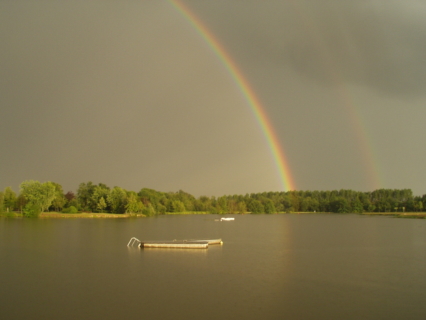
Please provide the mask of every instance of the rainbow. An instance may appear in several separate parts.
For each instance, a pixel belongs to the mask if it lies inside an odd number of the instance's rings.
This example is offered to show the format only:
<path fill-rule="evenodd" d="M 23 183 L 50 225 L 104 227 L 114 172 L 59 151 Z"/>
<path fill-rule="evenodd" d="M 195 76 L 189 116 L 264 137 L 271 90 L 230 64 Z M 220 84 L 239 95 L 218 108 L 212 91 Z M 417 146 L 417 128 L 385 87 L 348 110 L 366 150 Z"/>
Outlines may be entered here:
<path fill-rule="evenodd" d="M 362 117 L 354 102 L 354 99 L 344 81 L 338 67 L 331 57 L 327 47 L 318 31 L 319 29 L 315 23 L 315 19 L 307 13 L 309 12 L 302 2 L 293 0 L 289 2 L 293 9 L 296 13 L 306 30 L 306 34 L 310 36 L 313 44 L 321 56 L 326 71 L 337 89 L 337 98 L 346 109 L 351 120 L 354 133 L 360 153 L 360 157 L 365 171 L 367 184 L 374 190 L 379 189 L 384 185 L 381 178 L 380 169 L 374 153 L 374 149 L 367 135 L 367 131 L 362 122 Z"/>
<path fill-rule="evenodd" d="M 265 111 L 255 93 L 235 62 L 216 38 L 188 7 L 178 0 L 168 0 L 172 5 L 193 27 L 204 40 L 220 60 L 229 73 L 246 100 L 259 124 L 269 146 L 278 170 L 283 189 L 286 191 L 295 190 L 295 185 L 290 173 L 289 167 L 279 140 Z"/>

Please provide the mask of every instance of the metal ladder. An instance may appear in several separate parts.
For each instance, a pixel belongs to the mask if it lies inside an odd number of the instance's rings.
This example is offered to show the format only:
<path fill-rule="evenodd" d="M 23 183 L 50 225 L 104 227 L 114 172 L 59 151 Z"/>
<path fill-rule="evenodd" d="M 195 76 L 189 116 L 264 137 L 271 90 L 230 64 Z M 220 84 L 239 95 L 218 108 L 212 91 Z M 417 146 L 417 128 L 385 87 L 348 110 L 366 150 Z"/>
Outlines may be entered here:
<path fill-rule="evenodd" d="M 138 239 L 134 237 L 132 237 L 129 242 L 127 246 L 132 246 L 136 243 L 140 243 L 142 242 Z"/>

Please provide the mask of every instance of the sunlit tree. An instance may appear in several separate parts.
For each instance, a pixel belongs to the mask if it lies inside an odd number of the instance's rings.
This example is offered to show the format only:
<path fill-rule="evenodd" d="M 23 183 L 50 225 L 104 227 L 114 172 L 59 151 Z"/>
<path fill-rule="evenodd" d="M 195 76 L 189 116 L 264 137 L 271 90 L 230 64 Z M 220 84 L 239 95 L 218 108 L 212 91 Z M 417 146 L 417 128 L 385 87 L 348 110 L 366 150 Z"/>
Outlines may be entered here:
<path fill-rule="evenodd" d="M 28 180 L 21 183 L 20 188 L 21 192 L 24 196 L 28 202 L 27 206 L 33 210 L 40 210 L 41 213 L 48 209 L 55 197 L 55 187 L 53 183 L 49 181 L 44 183 L 40 183 L 39 181 Z"/>
<path fill-rule="evenodd" d="M 144 206 L 142 202 L 139 198 L 137 194 L 134 192 L 129 192 L 127 196 L 126 212 L 131 213 L 141 213 L 144 208 Z"/>
<path fill-rule="evenodd" d="M 6 187 L 4 191 L 4 201 L 3 208 L 8 212 L 14 211 L 16 203 L 17 199 L 16 194 L 12 189 L 11 187 Z"/>
<path fill-rule="evenodd" d="M 98 204 L 97 205 L 97 209 L 100 210 L 98 211 L 102 213 L 104 209 L 105 209 L 107 205 L 105 200 L 104 197 L 101 197 L 99 200 Z"/>
<path fill-rule="evenodd" d="M 53 207 L 55 211 L 61 211 L 66 203 L 67 201 L 63 192 L 63 189 L 61 185 L 57 183 L 52 182 L 52 183 L 55 187 L 55 196 L 52 202 L 52 207 Z"/>

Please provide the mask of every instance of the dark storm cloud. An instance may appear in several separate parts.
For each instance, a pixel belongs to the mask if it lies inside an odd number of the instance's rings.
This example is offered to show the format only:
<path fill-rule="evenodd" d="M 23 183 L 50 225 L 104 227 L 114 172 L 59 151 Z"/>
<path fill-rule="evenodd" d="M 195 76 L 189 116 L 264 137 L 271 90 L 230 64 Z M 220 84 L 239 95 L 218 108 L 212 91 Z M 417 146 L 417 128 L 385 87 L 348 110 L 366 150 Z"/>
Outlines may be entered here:
<path fill-rule="evenodd" d="M 166 191 L 185 190 L 194 194 L 219 194 L 251 191 L 280 188 L 280 184 L 267 147 L 249 109 L 223 67 L 188 22 L 167 1 L 117 2 L 93 1 L 59 2 L 51 1 L 15 1 L 0 3 L 0 37 L 3 46 L 0 52 L 0 125 L 0 149 L 8 151 L 0 153 L 0 190 L 8 185 L 15 187 L 26 179 L 51 180 L 63 184 L 65 190 L 76 189 L 79 183 L 91 180 L 135 190 L 145 187 Z M 245 161 L 229 160 L 237 153 Z M 252 170 L 260 162 L 265 170 Z"/>
<path fill-rule="evenodd" d="M 378 2 L 351 1 L 344 5 L 335 6 L 336 2 L 326 2 L 322 5 L 317 4 L 314 8 L 305 8 L 306 18 L 305 24 L 307 36 L 304 41 L 294 42 L 290 48 L 290 60 L 296 68 L 310 75 L 316 76 L 320 74 L 339 73 L 346 79 L 357 84 L 370 86 L 387 93 L 406 95 L 417 94 L 424 94 L 426 75 L 425 55 L 426 51 L 426 20 L 416 19 L 417 10 L 425 10 L 426 6 L 412 6 L 414 3 Z M 317 68 L 323 69 L 318 72 Z"/>
<path fill-rule="evenodd" d="M 208 11 L 221 15 L 220 19 L 213 20 L 207 16 L 206 21 L 218 31 L 221 37 L 234 52 L 245 51 L 245 56 L 251 56 L 250 63 L 257 64 L 263 63 L 280 65 L 289 64 L 297 71 L 324 84 L 333 84 L 344 81 L 373 88 L 385 94 L 408 95 L 421 95 L 425 94 L 426 72 L 426 21 L 423 17 L 426 12 L 426 3 L 419 1 L 359 1 L 326 0 L 322 1 L 267 1 L 235 2 L 225 7 L 219 2 L 203 6 L 196 2 L 187 2 L 202 15 Z"/>
<path fill-rule="evenodd" d="M 0 112 L 0 190 L 9 185 L 16 187 L 26 179 L 58 182 L 67 190 L 75 190 L 79 183 L 90 180 L 137 191 L 143 187 L 166 191 L 184 190 L 197 195 L 217 195 L 278 190 L 282 188 L 271 151 L 256 117 L 226 67 L 188 20 L 167 1 L 17 1 L 0 1 Z M 425 77 L 423 54 L 425 50 L 425 5 L 420 1 L 277 1 L 184 0 L 186 4 L 216 37 L 229 53 L 258 97 L 281 143 L 297 188 L 330 190 L 343 188 L 372 190 L 370 165 L 375 161 L 383 173 L 383 187 L 412 188 L 417 192 L 424 192 L 425 171 L 421 169 L 426 159 L 423 144 L 426 99 L 422 96 Z M 377 157 L 368 153 L 361 135 L 366 133 Z"/>

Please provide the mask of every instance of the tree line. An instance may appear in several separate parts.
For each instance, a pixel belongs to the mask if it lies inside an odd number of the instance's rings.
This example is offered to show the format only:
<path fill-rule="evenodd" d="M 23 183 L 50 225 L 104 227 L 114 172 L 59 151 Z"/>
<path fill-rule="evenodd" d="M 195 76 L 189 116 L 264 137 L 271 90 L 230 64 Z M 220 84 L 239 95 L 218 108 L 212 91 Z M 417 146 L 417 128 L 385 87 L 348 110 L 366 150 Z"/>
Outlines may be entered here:
<path fill-rule="evenodd" d="M 28 180 L 21 183 L 18 196 L 9 186 L 0 193 L 0 212 L 4 214 L 10 214 L 15 211 L 21 212 L 25 217 L 38 216 L 41 212 L 50 211 L 67 213 L 88 212 L 98 213 L 139 214 L 150 216 L 174 212 L 205 212 L 215 214 L 237 213 L 241 214 L 250 213 L 264 213 L 269 214 L 281 212 L 323 212 L 346 213 L 381 212 L 406 212 L 425 211 L 426 203 L 426 195 L 420 196 L 414 196 L 411 189 L 380 189 L 370 192 L 362 192 L 350 190 L 268 192 L 240 195 L 226 195 L 218 197 L 201 196 L 197 198 L 190 194 L 181 190 L 174 192 L 162 192 L 147 188 L 142 188 L 139 192 L 129 191 L 117 186 L 111 188 L 102 183 L 95 184 L 90 181 L 79 185 L 76 193 L 69 191 L 65 194 L 61 185 L 53 182 L 41 182 L 33 180 Z"/>

